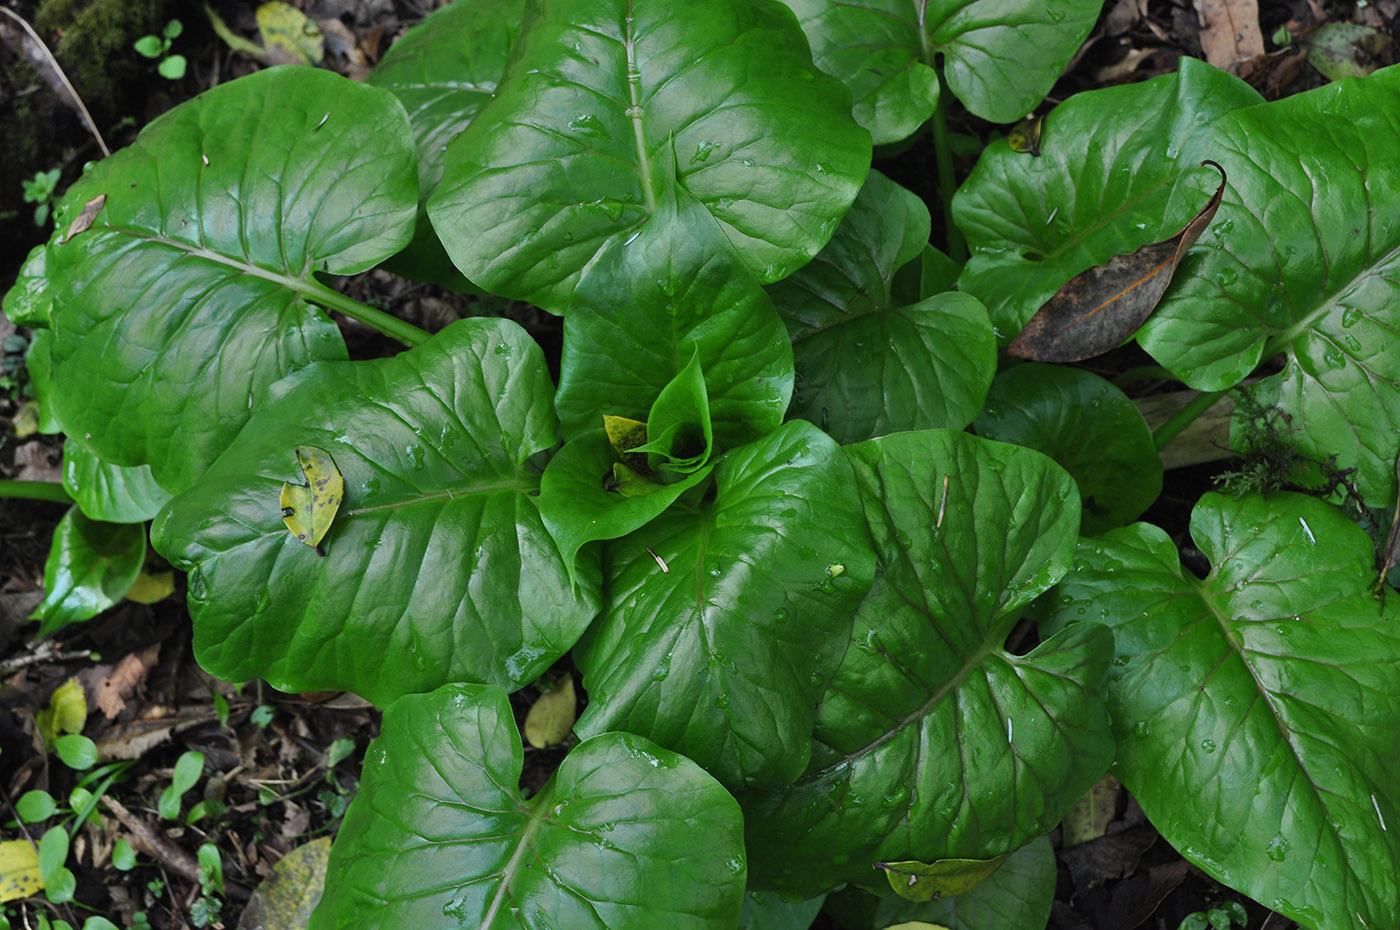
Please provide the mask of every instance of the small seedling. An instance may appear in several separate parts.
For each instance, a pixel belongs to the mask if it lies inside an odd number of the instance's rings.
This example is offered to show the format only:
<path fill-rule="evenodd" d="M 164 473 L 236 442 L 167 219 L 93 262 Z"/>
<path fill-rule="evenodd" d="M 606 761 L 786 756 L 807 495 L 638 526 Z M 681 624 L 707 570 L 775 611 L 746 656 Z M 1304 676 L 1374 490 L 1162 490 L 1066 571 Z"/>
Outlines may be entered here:
<path fill-rule="evenodd" d="M 185 74 L 188 60 L 182 55 L 169 53 L 173 40 L 179 37 L 184 29 L 179 19 L 172 19 L 166 25 L 160 35 L 146 35 L 136 40 L 133 46 L 138 53 L 149 59 L 158 60 L 157 71 L 164 77 L 172 81 L 181 79 Z"/>
<path fill-rule="evenodd" d="M 1207 910 L 1194 912 L 1186 916 L 1178 926 L 1178 930 L 1230 930 L 1236 925 L 1242 928 L 1248 925 L 1248 915 L 1243 905 L 1236 901 L 1230 901 L 1218 907 L 1212 907 Z"/>
<path fill-rule="evenodd" d="M 47 223 L 62 169 L 54 168 L 47 171 L 37 171 L 32 179 L 22 181 L 23 197 L 24 202 L 35 204 L 33 217 L 35 225 L 42 227 Z"/>

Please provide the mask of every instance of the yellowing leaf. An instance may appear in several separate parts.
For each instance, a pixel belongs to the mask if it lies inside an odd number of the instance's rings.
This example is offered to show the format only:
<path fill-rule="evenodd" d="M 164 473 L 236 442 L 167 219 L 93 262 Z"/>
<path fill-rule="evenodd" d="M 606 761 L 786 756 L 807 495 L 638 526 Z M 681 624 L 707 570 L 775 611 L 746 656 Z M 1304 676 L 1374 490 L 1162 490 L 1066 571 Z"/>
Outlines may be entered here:
<path fill-rule="evenodd" d="M 576 718 L 576 700 L 571 675 L 566 673 L 553 690 L 543 693 L 531 707 L 524 722 L 524 733 L 527 741 L 535 748 L 543 748 L 561 743 L 570 734 Z"/>
<path fill-rule="evenodd" d="M 87 706 L 84 691 L 76 676 L 71 678 L 55 689 L 46 707 L 35 716 L 40 734 L 46 746 L 52 749 L 58 736 L 65 733 L 80 733 L 86 724 Z"/>
<path fill-rule="evenodd" d="M 1005 855 L 987 860 L 961 859 L 945 859 L 930 863 L 911 861 L 876 863 L 876 867 L 884 870 L 892 888 L 899 896 L 917 902 L 933 901 L 956 896 L 970 891 L 997 870 L 1005 859 Z"/>
<path fill-rule="evenodd" d="M 323 61 L 325 40 L 320 28 L 296 8 L 285 2 L 266 2 L 256 10 L 256 17 L 269 60 L 275 64 L 317 65 Z"/>
<path fill-rule="evenodd" d="M 38 850 L 29 840 L 11 840 L 0 842 L 0 903 L 30 897 L 43 889 L 39 868 Z"/>
<path fill-rule="evenodd" d="M 322 837 L 298 846 L 282 857 L 252 895 L 240 921 L 240 926 L 257 926 L 265 930 L 304 930 L 322 894 L 331 842 L 330 837 Z"/>
<path fill-rule="evenodd" d="M 1031 115 L 1016 124 L 1009 132 L 1007 138 L 1008 143 L 1013 151 L 1037 156 L 1040 154 L 1039 147 L 1042 126 L 1044 117 Z"/>
<path fill-rule="evenodd" d="M 285 482 L 280 497 L 284 522 L 290 532 L 299 540 L 324 557 L 320 543 L 330 528 L 343 498 L 344 481 L 329 452 L 315 447 L 303 446 L 294 450 L 306 483 L 299 485 Z"/>
<path fill-rule="evenodd" d="M 174 577 L 172 571 L 148 573 L 143 570 L 127 592 L 125 596 L 127 600 L 143 604 L 152 604 L 160 601 L 172 594 L 174 590 Z"/>

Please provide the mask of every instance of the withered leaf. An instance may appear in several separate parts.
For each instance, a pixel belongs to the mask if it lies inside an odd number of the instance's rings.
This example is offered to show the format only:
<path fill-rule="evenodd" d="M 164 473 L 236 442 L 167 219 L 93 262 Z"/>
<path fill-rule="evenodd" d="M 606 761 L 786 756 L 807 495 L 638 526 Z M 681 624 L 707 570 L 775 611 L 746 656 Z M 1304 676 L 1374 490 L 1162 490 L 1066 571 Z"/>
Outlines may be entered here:
<path fill-rule="evenodd" d="M 102 194 L 87 201 L 79 214 L 72 222 L 62 241 L 64 244 L 76 235 L 89 229 L 105 205 L 106 194 Z"/>
<path fill-rule="evenodd" d="M 1006 350 L 1013 355 L 1041 362 L 1076 362 L 1107 352 L 1125 341 L 1147 320 L 1166 291 L 1179 260 L 1209 226 L 1222 200 L 1227 174 L 1218 163 L 1207 159 L 1201 164 L 1213 166 L 1221 175 L 1221 183 L 1207 205 L 1179 232 L 1169 239 L 1143 246 L 1129 254 L 1116 256 L 1104 264 L 1085 270 L 1061 287 L 1036 313 Z"/>

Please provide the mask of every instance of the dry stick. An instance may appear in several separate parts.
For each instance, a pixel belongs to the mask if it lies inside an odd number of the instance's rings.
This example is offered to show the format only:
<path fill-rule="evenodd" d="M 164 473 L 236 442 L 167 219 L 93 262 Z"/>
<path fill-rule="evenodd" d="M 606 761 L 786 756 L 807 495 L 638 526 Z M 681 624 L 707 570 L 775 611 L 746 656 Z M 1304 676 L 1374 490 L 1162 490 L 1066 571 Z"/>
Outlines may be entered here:
<path fill-rule="evenodd" d="M 201 879 L 201 869 L 196 859 L 183 849 L 166 838 L 144 821 L 134 816 L 119 801 L 104 795 L 101 801 L 131 834 L 131 845 L 138 851 L 161 863 L 197 885 Z M 236 900 L 247 900 L 250 895 L 248 888 L 225 878 L 225 891 L 228 898 Z"/>
<path fill-rule="evenodd" d="M 26 20 L 7 8 L 0 7 L 0 12 L 5 14 L 18 23 L 30 39 L 52 66 L 54 72 L 62 83 L 68 94 L 79 109 L 84 122 L 96 141 L 104 157 L 111 155 L 110 151 L 97 128 L 90 114 L 51 51 Z"/>

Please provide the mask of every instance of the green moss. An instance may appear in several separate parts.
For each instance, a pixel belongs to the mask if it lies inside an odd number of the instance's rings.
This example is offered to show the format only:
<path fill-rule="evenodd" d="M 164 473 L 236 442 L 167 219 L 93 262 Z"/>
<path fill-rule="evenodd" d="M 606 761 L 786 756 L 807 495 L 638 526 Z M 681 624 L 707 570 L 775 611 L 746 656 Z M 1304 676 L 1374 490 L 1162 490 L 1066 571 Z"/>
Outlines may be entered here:
<path fill-rule="evenodd" d="M 117 110 L 123 86 L 133 81 L 146 79 L 150 64 L 133 50 L 132 45 L 139 36 L 158 31 L 165 24 L 167 0 L 41 0 L 35 15 L 35 29 L 51 46 L 73 85 L 99 124 L 109 123 L 121 115 Z"/>

